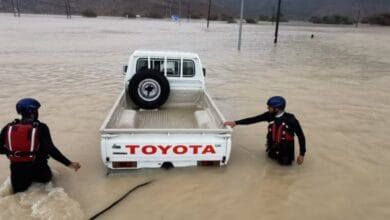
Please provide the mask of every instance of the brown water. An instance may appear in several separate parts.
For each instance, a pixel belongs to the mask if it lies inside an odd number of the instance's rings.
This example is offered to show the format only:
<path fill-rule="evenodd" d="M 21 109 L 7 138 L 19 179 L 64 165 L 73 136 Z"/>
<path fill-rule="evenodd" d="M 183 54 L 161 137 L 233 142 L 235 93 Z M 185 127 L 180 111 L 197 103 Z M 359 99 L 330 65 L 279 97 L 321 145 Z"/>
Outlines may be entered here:
<path fill-rule="evenodd" d="M 273 27 L 269 24 L 245 25 L 241 52 L 237 51 L 238 26 L 234 24 L 211 23 L 209 31 L 203 21 L 179 24 L 168 21 L 142 20 L 129 20 L 118 18 L 106 18 L 88 19 L 77 17 L 67 20 L 62 16 L 26 15 L 16 19 L 10 14 L 0 14 L 0 123 L 5 124 L 17 116 L 14 109 L 16 101 L 23 97 L 35 97 L 41 101 L 40 119 L 49 125 L 56 145 L 69 158 L 82 164 L 83 168 L 76 173 L 51 159 L 50 166 L 58 172 L 52 184 L 33 186 L 28 192 L 9 196 L 8 161 L 4 156 L 0 158 L 0 182 L 4 181 L 0 190 L 0 219 L 86 219 L 106 207 L 133 187 L 148 180 L 155 179 L 153 183 L 135 192 L 100 218 L 103 219 L 309 219 L 390 219 L 390 135 L 390 28 L 364 26 L 358 29 L 348 26 L 327 26 L 317 27 L 298 24 L 281 25 L 279 45 L 273 46 Z M 294 113 L 300 121 L 307 137 L 307 155 L 303 166 L 282 167 L 266 158 L 264 148 L 266 123 L 235 128 L 231 160 L 228 166 L 219 168 L 189 168 L 168 170 L 140 170 L 108 176 L 100 157 L 100 139 L 98 129 L 123 87 L 121 71 L 131 52 L 139 48 L 179 50 L 198 52 L 207 70 L 207 88 L 226 118 L 237 119 L 265 111 L 265 100 L 272 95 L 284 95 L 288 101 L 287 110 Z"/>

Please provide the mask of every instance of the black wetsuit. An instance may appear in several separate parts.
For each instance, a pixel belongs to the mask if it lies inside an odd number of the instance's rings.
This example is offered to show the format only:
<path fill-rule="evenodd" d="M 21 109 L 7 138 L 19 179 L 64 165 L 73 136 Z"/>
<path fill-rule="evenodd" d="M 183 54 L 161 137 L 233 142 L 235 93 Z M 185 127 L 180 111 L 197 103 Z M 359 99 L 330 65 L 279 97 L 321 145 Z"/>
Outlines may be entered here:
<path fill-rule="evenodd" d="M 60 162 L 66 166 L 70 165 L 71 163 L 55 146 L 52 141 L 49 129 L 47 125 L 38 121 L 39 122 L 38 129 L 38 134 L 40 145 L 39 149 L 33 162 L 11 162 L 10 166 L 11 174 L 11 181 L 14 193 L 21 192 L 25 191 L 33 182 L 37 182 L 46 183 L 52 179 L 52 174 L 50 169 L 48 163 L 49 156 Z M 1 130 L 0 143 L 0 154 L 6 154 L 9 152 L 5 145 L 8 124 Z M 30 121 L 22 120 L 21 123 L 33 123 Z"/>
<path fill-rule="evenodd" d="M 304 156 L 306 151 L 305 142 L 305 137 L 302 129 L 298 121 L 293 114 L 288 113 L 284 112 L 282 116 L 276 117 L 272 114 L 268 112 L 255 116 L 235 121 L 236 125 L 246 125 L 266 121 L 270 123 L 275 123 L 277 128 L 279 126 L 284 122 L 288 127 L 288 132 L 291 132 L 292 137 L 295 133 L 297 136 L 299 141 L 300 151 L 300 155 Z M 270 132 L 268 132 L 267 137 L 267 148 L 268 156 L 279 161 L 279 163 L 284 164 L 291 164 L 294 159 L 294 140 L 290 141 L 281 141 L 281 143 L 275 143 Z"/>

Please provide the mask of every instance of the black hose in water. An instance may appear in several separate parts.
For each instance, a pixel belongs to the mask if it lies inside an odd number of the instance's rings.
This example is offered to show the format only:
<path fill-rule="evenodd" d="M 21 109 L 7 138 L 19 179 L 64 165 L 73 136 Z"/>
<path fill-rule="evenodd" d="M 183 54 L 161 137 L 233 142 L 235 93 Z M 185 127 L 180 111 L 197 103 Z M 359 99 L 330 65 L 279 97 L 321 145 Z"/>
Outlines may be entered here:
<path fill-rule="evenodd" d="M 140 184 L 135 187 L 131 189 L 125 194 L 120 198 L 113 203 L 108 207 L 96 214 L 92 217 L 91 216 L 90 220 L 96 219 L 96 218 L 110 209 L 121 201 L 127 196 L 131 193 L 138 189 L 139 188 L 140 188 L 149 184 L 154 181 L 152 180 L 149 181 L 141 184 Z"/>

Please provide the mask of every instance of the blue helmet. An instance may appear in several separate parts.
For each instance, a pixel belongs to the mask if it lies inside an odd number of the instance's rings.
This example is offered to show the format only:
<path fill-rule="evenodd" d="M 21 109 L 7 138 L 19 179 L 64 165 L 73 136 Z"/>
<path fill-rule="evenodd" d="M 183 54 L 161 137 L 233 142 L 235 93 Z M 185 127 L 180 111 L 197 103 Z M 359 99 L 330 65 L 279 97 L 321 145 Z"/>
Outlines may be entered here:
<path fill-rule="evenodd" d="M 269 98 L 267 102 L 267 105 L 271 107 L 276 108 L 284 109 L 286 105 L 286 100 L 281 96 L 274 96 L 270 98 Z"/>
<path fill-rule="evenodd" d="M 16 109 L 17 113 L 22 115 L 29 114 L 39 109 L 41 105 L 40 105 L 39 101 L 36 100 L 32 98 L 25 98 L 20 100 L 19 100 L 16 105 Z"/>

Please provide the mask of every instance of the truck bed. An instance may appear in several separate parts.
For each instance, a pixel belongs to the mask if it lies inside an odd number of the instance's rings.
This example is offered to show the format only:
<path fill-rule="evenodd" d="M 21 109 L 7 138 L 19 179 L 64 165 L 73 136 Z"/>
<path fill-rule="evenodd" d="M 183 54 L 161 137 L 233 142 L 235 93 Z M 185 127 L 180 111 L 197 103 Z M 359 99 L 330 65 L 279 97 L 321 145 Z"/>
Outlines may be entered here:
<path fill-rule="evenodd" d="M 177 101 L 171 103 L 175 103 L 175 105 L 170 105 L 169 103 L 160 109 L 156 110 L 146 110 L 133 108 L 129 105 L 126 105 L 126 103 L 124 91 L 111 111 L 103 128 L 103 130 L 112 129 L 128 129 L 132 130 L 145 129 L 217 129 L 223 129 L 223 120 L 222 116 L 218 111 L 207 94 L 208 93 L 200 94 L 198 99 L 193 99 L 192 102 L 183 102 L 178 104 Z"/>
<path fill-rule="evenodd" d="M 138 128 L 196 128 L 197 126 L 196 119 L 194 115 L 197 109 L 191 108 L 167 108 L 156 111 L 138 111 L 136 115 L 135 122 L 135 127 Z"/>

